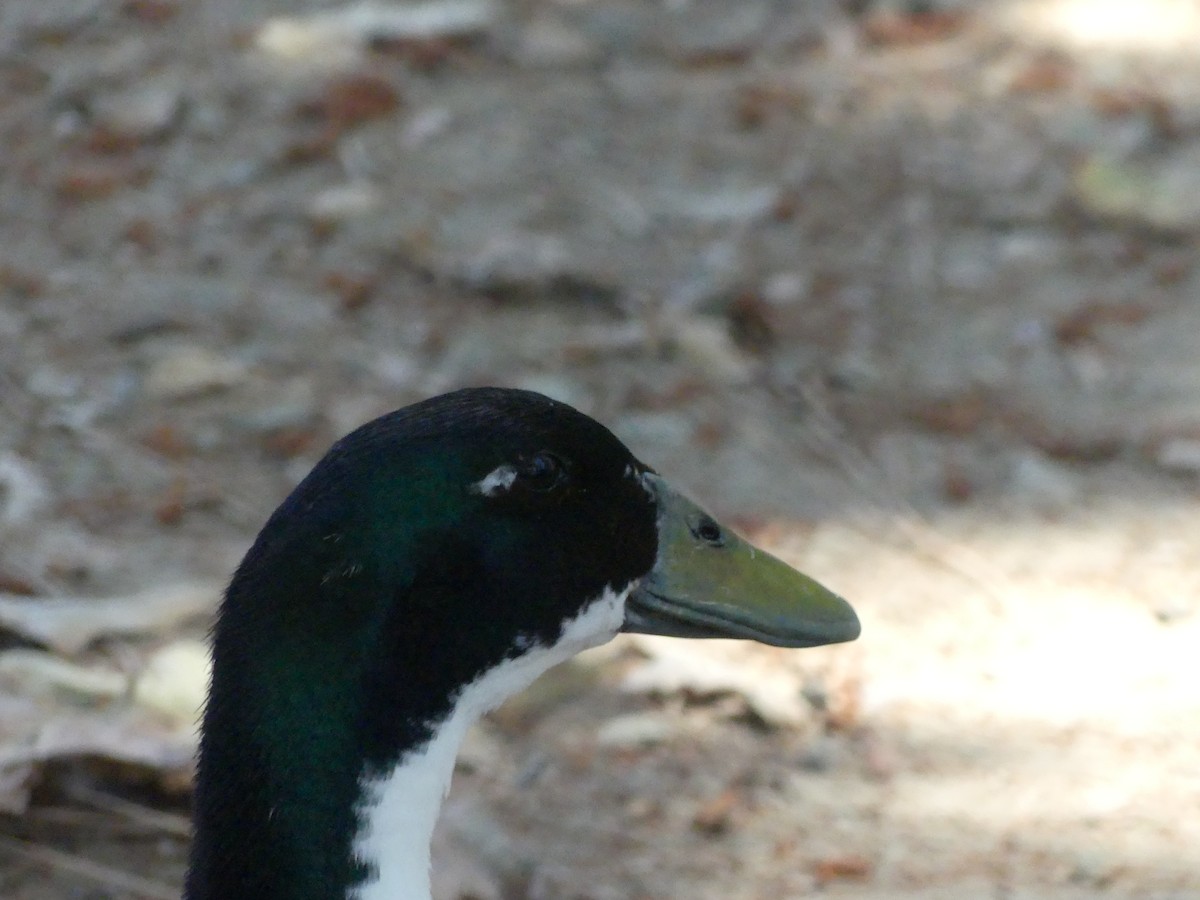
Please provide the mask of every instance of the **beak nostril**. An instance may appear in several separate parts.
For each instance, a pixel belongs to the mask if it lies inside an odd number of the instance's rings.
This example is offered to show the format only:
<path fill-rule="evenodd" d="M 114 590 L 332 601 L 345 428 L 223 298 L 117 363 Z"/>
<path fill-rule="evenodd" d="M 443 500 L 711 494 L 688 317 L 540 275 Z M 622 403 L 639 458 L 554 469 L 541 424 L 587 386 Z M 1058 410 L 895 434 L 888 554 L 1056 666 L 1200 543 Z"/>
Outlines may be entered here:
<path fill-rule="evenodd" d="M 758 550 L 656 476 L 648 476 L 658 505 L 658 554 L 654 565 L 627 599 L 622 629 L 629 632 L 691 638 L 740 638 L 780 647 L 812 647 L 852 640 L 860 635 L 858 618 L 844 599 L 765 551 Z"/>
<path fill-rule="evenodd" d="M 724 534 L 719 524 L 709 516 L 703 516 L 691 530 L 693 534 L 697 539 L 714 546 L 722 546 L 724 542 Z"/>

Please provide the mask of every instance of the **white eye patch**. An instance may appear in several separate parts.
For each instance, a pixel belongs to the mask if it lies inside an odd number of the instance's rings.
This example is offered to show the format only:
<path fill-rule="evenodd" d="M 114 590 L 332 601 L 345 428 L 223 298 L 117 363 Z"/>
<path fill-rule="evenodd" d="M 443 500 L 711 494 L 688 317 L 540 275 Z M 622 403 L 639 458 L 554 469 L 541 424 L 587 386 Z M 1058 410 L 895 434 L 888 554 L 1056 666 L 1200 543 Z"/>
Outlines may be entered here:
<path fill-rule="evenodd" d="M 471 486 L 472 491 L 487 496 L 494 496 L 509 489 L 517 478 L 517 470 L 511 465 L 502 465 L 491 472 L 480 481 Z"/>

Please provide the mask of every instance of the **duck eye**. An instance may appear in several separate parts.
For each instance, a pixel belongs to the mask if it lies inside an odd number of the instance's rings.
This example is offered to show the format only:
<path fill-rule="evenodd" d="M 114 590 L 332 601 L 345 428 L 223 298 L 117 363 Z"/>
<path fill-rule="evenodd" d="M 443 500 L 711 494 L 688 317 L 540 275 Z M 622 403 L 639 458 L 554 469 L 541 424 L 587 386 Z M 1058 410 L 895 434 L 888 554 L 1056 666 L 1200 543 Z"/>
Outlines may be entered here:
<path fill-rule="evenodd" d="M 703 516 L 691 530 L 697 539 L 714 546 L 723 546 L 725 541 L 723 532 L 719 524 L 709 516 Z"/>
<path fill-rule="evenodd" d="M 521 474 L 522 480 L 528 488 L 537 491 L 549 491 L 558 485 L 565 476 L 565 466 L 560 458 L 551 453 L 543 451 L 532 456 L 522 469 Z"/>

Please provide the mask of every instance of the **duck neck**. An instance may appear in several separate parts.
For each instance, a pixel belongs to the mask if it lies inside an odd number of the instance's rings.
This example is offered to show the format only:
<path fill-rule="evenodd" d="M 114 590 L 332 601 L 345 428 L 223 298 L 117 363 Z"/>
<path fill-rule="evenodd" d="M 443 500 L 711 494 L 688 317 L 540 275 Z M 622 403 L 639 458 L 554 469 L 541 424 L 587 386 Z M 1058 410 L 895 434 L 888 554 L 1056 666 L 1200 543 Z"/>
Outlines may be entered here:
<path fill-rule="evenodd" d="M 476 689 L 512 664 L 504 663 L 462 689 L 442 695 L 449 711 L 430 720 L 431 707 L 391 708 L 384 727 L 392 752 L 379 753 L 380 736 L 364 725 L 368 704 L 338 701 L 336 668 L 329 668 L 328 681 L 278 689 L 277 699 L 292 695 L 292 703 L 276 705 L 274 714 L 249 718 L 242 706 L 228 707 L 211 700 L 202 744 L 195 802 L 196 834 L 185 895 L 188 900 L 430 900 L 430 842 L 465 732 L 494 701 Z M 401 743 L 390 742 L 397 733 L 407 736 Z"/>
<path fill-rule="evenodd" d="M 391 656 L 389 666 L 365 674 L 354 664 L 363 654 L 316 657 L 331 645 L 315 643 L 303 664 L 269 665 L 270 647 L 232 653 L 219 628 L 214 649 L 214 677 L 206 713 L 195 802 L 196 835 L 185 896 L 188 900 L 384 900 L 430 900 L 430 841 L 453 771 L 455 758 L 467 731 L 480 717 L 554 665 L 617 634 L 631 584 L 618 591 L 606 589 L 575 618 L 564 623 L 552 646 L 535 640 L 446 690 L 437 676 L 456 671 L 465 646 L 452 640 L 410 645 L 406 663 Z M 384 716 L 378 714 L 383 693 L 394 699 Z M 263 682 L 264 663 L 273 676 Z"/>
<path fill-rule="evenodd" d="M 430 900 L 430 844 L 442 804 L 450 785 L 456 757 L 471 718 L 463 714 L 455 714 L 440 727 L 427 745 L 402 757 L 391 770 L 363 777 L 359 805 L 360 826 L 353 841 L 353 855 L 368 865 L 367 877 L 350 894 L 356 900 Z"/>
<path fill-rule="evenodd" d="M 485 655 L 456 651 L 452 643 L 427 640 L 423 632 L 374 615 L 385 588 L 358 569 L 326 582 L 297 566 L 273 566 L 244 568 L 235 577 L 214 636 L 212 680 L 204 720 L 194 801 L 195 833 L 185 895 L 190 900 L 328 900 L 360 896 L 383 875 L 405 887 L 394 896 L 428 900 L 428 841 L 452 770 L 455 752 L 471 719 L 460 716 L 456 697 L 487 664 Z M 256 568 L 282 573 L 272 581 L 256 574 Z M 308 602 L 301 605 L 291 599 L 303 592 Z M 269 543 L 251 553 L 272 552 Z"/>
<path fill-rule="evenodd" d="M 195 834 L 185 894 L 186 900 L 312 900 L 350 897 L 355 886 L 367 883 L 373 872 L 373 861 L 355 857 L 354 836 L 362 829 L 367 773 L 389 769 L 385 760 L 398 760 L 403 754 L 372 758 L 362 727 L 365 706 L 348 691 L 359 678 L 347 659 L 321 660 L 315 677 L 308 660 L 298 661 L 292 671 L 274 662 L 262 645 L 238 656 L 225 652 L 219 632 L 214 653 L 216 661 L 201 745 L 194 801 Z M 411 747 L 422 747 L 429 738 L 417 736 Z"/>

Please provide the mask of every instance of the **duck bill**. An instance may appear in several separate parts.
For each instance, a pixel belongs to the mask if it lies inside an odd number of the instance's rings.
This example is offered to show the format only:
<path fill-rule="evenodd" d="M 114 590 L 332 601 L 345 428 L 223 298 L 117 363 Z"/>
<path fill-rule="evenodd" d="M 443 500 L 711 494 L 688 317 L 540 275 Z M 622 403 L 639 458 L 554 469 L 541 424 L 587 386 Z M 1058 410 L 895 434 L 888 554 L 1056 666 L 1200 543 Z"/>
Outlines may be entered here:
<path fill-rule="evenodd" d="M 795 648 L 846 642 L 858 637 L 861 629 L 856 613 L 846 601 L 812 579 L 732 533 L 655 474 L 642 476 L 657 500 L 659 549 L 656 564 L 627 600 L 623 631 L 691 638 L 723 638 L 748 639 L 775 646 Z"/>

